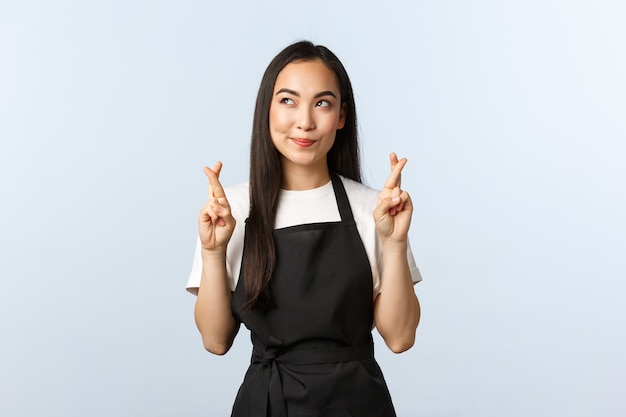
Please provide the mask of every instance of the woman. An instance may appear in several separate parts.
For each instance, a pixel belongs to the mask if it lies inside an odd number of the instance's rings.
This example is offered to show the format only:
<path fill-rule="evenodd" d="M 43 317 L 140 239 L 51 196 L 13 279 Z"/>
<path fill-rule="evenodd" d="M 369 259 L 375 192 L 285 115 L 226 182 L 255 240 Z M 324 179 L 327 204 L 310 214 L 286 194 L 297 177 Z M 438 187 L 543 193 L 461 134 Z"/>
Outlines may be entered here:
<path fill-rule="evenodd" d="M 220 355 L 228 351 L 242 322 L 251 330 L 253 349 L 252 361 L 235 401 L 232 416 L 330 416 L 387 417 L 396 415 L 382 374 L 374 359 L 371 330 L 374 323 L 389 348 L 398 353 L 412 347 L 421 312 L 412 285 L 421 279 L 408 245 L 408 231 L 413 207 L 408 193 L 400 188 L 400 174 L 407 161 L 390 154 L 391 172 L 382 191 L 375 191 L 361 184 L 354 99 L 349 78 L 338 58 L 327 48 L 300 41 L 284 49 L 270 63 L 261 82 L 255 110 L 251 147 L 250 183 L 223 190 L 219 180 L 222 163 L 203 169 L 209 180 L 209 199 L 199 214 L 199 241 L 187 289 L 197 294 L 194 317 L 206 349 Z"/>

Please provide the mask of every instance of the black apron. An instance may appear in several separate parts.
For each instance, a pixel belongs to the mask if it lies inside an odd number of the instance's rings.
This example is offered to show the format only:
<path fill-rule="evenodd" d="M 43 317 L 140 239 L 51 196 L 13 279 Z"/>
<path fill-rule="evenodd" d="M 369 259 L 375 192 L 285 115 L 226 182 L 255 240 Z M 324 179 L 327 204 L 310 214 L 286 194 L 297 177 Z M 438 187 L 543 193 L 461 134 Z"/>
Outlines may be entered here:
<path fill-rule="evenodd" d="M 355 223 L 345 190 L 339 177 L 332 175 L 332 182 L 341 218 L 339 222 L 307 224 L 274 230 L 277 253 L 277 266 L 270 285 L 271 293 L 277 307 L 269 312 L 242 311 L 241 307 L 245 300 L 244 272 L 242 268 L 231 306 L 234 316 L 250 330 L 253 346 L 252 360 L 236 398 L 231 417 L 394 417 L 395 413 L 384 378 L 374 358 L 371 328 L 373 321 L 373 284 L 370 264 Z"/>

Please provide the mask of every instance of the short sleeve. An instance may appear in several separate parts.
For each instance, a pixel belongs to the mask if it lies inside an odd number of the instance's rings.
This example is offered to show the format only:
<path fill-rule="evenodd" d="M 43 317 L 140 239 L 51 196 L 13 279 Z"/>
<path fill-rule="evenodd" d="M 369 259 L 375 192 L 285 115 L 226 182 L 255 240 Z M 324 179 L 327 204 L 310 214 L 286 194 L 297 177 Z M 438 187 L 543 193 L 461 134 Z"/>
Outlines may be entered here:
<path fill-rule="evenodd" d="M 343 182 L 350 202 L 356 224 L 369 260 L 372 268 L 373 288 L 373 294 L 374 298 L 379 294 L 383 267 L 382 262 L 382 246 L 376 230 L 375 223 L 373 217 L 373 211 L 376 206 L 380 191 L 366 186 L 360 183 L 342 177 Z M 413 255 L 409 242 L 407 249 L 407 258 L 413 283 L 421 282 L 422 278 Z"/>
<path fill-rule="evenodd" d="M 201 249 L 200 239 L 198 238 L 196 242 L 196 245 L 192 263 L 191 271 L 187 280 L 186 289 L 193 294 L 197 295 L 201 280 L 202 268 Z"/>
<path fill-rule="evenodd" d="M 236 225 L 229 243 L 228 242 L 226 258 L 227 276 L 230 289 L 234 291 L 236 287 L 241 265 L 245 227 L 245 221 L 249 212 L 249 188 L 247 182 L 237 186 L 226 188 L 225 193 L 231 208 L 231 211 L 236 221 Z M 187 282 L 185 289 L 196 296 L 201 283 L 202 271 L 201 242 L 198 236 L 196 241 L 196 245 L 190 273 Z"/>
<path fill-rule="evenodd" d="M 410 271 L 413 284 L 415 284 L 423 280 L 420 272 L 416 264 L 410 245 L 410 241 L 408 242 L 407 257 Z"/>

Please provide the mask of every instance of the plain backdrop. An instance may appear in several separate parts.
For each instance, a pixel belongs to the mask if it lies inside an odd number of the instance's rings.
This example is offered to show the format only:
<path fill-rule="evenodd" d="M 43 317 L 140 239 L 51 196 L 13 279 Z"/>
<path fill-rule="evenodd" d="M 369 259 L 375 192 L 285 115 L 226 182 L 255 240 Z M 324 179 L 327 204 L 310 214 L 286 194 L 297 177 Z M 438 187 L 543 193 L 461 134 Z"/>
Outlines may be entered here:
<path fill-rule="evenodd" d="M 298 1 L 0 0 L 0 415 L 9 417 L 54 416 L 178 417 L 227 416 L 250 358 L 249 335 L 242 330 L 229 354 L 219 358 L 204 351 L 192 317 L 194 297 L 184 291 L 196 239 L 196 216 L 206 197 L 206 180 L 201 168 L 222 159 L 224 186 L 247 181 L 251 119 L 258 85 L 266 65 L 284 46 L 303 38 L 328 46 L 341 58 L 352 79 L 356 95 L 365 180 L 379 189 L 387 176 L 389 151 L 410 158 L 402 180 L 416 204 L 409 238 L 425 281 L 415 287 L 424 309 L 414 348 L 394 356 L 376 335 L 377 357 L 386 377 L 400 417 L 626 416 L 626 306 L 626 190 L 626 6 L 620 0 L 580 0 Z"/>

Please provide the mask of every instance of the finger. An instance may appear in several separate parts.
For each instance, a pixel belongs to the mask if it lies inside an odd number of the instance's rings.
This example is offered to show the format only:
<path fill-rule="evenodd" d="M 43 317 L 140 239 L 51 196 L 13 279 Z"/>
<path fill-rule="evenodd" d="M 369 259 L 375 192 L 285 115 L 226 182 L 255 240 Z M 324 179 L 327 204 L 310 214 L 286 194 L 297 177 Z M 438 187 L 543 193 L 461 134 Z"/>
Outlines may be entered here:
<path fill-rule="evenodd" d="M 412 202 L 409 194 L 405 191 L 404 191 L 400 194 L 399 199 L 400 197 L 400 203 L 397 204 L 395 208 L 397 212 L 399 212 L 407 210 L 412 210 Z"/>
<path fill-rule="evenodd" d="M 390 155 L 390 163 L 392 173 L 395 167 L 398 163 L 398 158 L 396 153 L 394 152 L 393 151 Z M 401 178 L 399 178 L 398 181 L 398 186 L 400 186 L 401 182 Z"/>
<path fill-rule="evenodd" d="M 402 193 L 401 189 L 399 187 L 395 187 L 392 191 L 391 196 L 391 200 L 393 204 L 398 204 L 401 202 L 401 198 L 400 197 Z"/>
<path fill-rule="evenodd" d="M 205 166 L 203 169 L 203 170 L 208 177 L 209 173 L 207 172 L 211 171 L 215 173 L 218 178 L 222 168 L 222 164 L 221 161 L 218 161 L 215 165 L 213 169 L 209 168 Z"/>
<path fill-rule="evenodd" d="M 220 198 L 225 197 L 225 193 L 223 188 L 219 180 L 219 175 L 221 171 L 222 166 L 222 162 L 217 162 L 212 170 L 211 168 L 205 167 L 203 169 L 209 180 L 208 189 L 209 198 L 213 197 L 216 198 Z"/>
<path fill-rule="evenodd" d="M 394 164 L 391 172 L 387 179 L 384 187 L 389 189 L 393 189 L 400 186 L 401 174 L 404 167 L 408 161 L 405 157 L 401 159 Z"/>
<path fill-rule="evenodd" d="M 217 161 L 215 165 L 213 169 L 213 170 L 216 174 L 219 179 L 219 177 L 220 173 L 223 165 L 221 161 Z"/>
<path fill-rule="evenodd" d="M 396 153 L 394 152 L 393 151 L 390 155 L 390 160 L 391 170 L 393 170 L 393 169 L 398 162 L 398 158 Z"/>
<path fill-rule="evenodd" d="M 219 203 L 217 199 L 213 198 L 208 201 L 201 209 L 199 218 L 200 222 L 205 223 L 211 223 L 215 225 L 221 226 L 225 226 L 229 225 L 234 226 L 235 221 L 232 215 L 229 207 L 225 207 Z"/>
<path fill-rule="evenodd" d="M 388 198 L 389 202 L 389 209 L 390 214 L 394 215 L 404 210 L 409 207 L 411 203 L 409 194 L 405 191 L 401 191 L 398 187 L 392 193 L 392 195 Z"/>
<path fill-rule="evenodd" d="M 378 203 L 373 212 L 374 218 L 376 222 L 382 221 L 384 218 L 388 216 L 389 212 L 390 209 L 392 205 L 390 201 L 390 199 L 386 198 L 384 199 L 379 199 Z"/>
<path fill-rule="evenodd" d="M 396 213 L 398 205 L 402 203 L 402 196 L 397 196 L 393 197 L 389 196 L 384 198 L 379 199 L 378 204 L 374 210 L 375 218 L 382 218 L 388 214 L 394 216 Z"/>
<path fill-rule="evenodd" d="M 203 166 L 203 171 L 205 174 L 208 180 L 207 184 L 208 190 L 208 197 L 211 198 L 214 196 L 213 193 L 213 188 L 212 190 L 210 179 L 213 174 L 215 174 L 215 172 L 209 168 L 205 166 L 204 168 Z"/>
<path fill-rule="evenodd" d="M 201 208 L 200 215 L 200 220 L 203 222 L 208 222 L 213 223 L 220 216 L 216 211 L 216 207 L 212 200 L 210 200 Z"/>
<path fill-rule="evenodd" d="M 233 230 L 236 222 L 233 216 L 230 208 L 225 198 L 221 199 L 222 201 L 216 198 L 211 201 L 207 204 L 215 215 L 214 219 L 216 223 L 221 226 L 228 226 L 229 229 Z"/>

